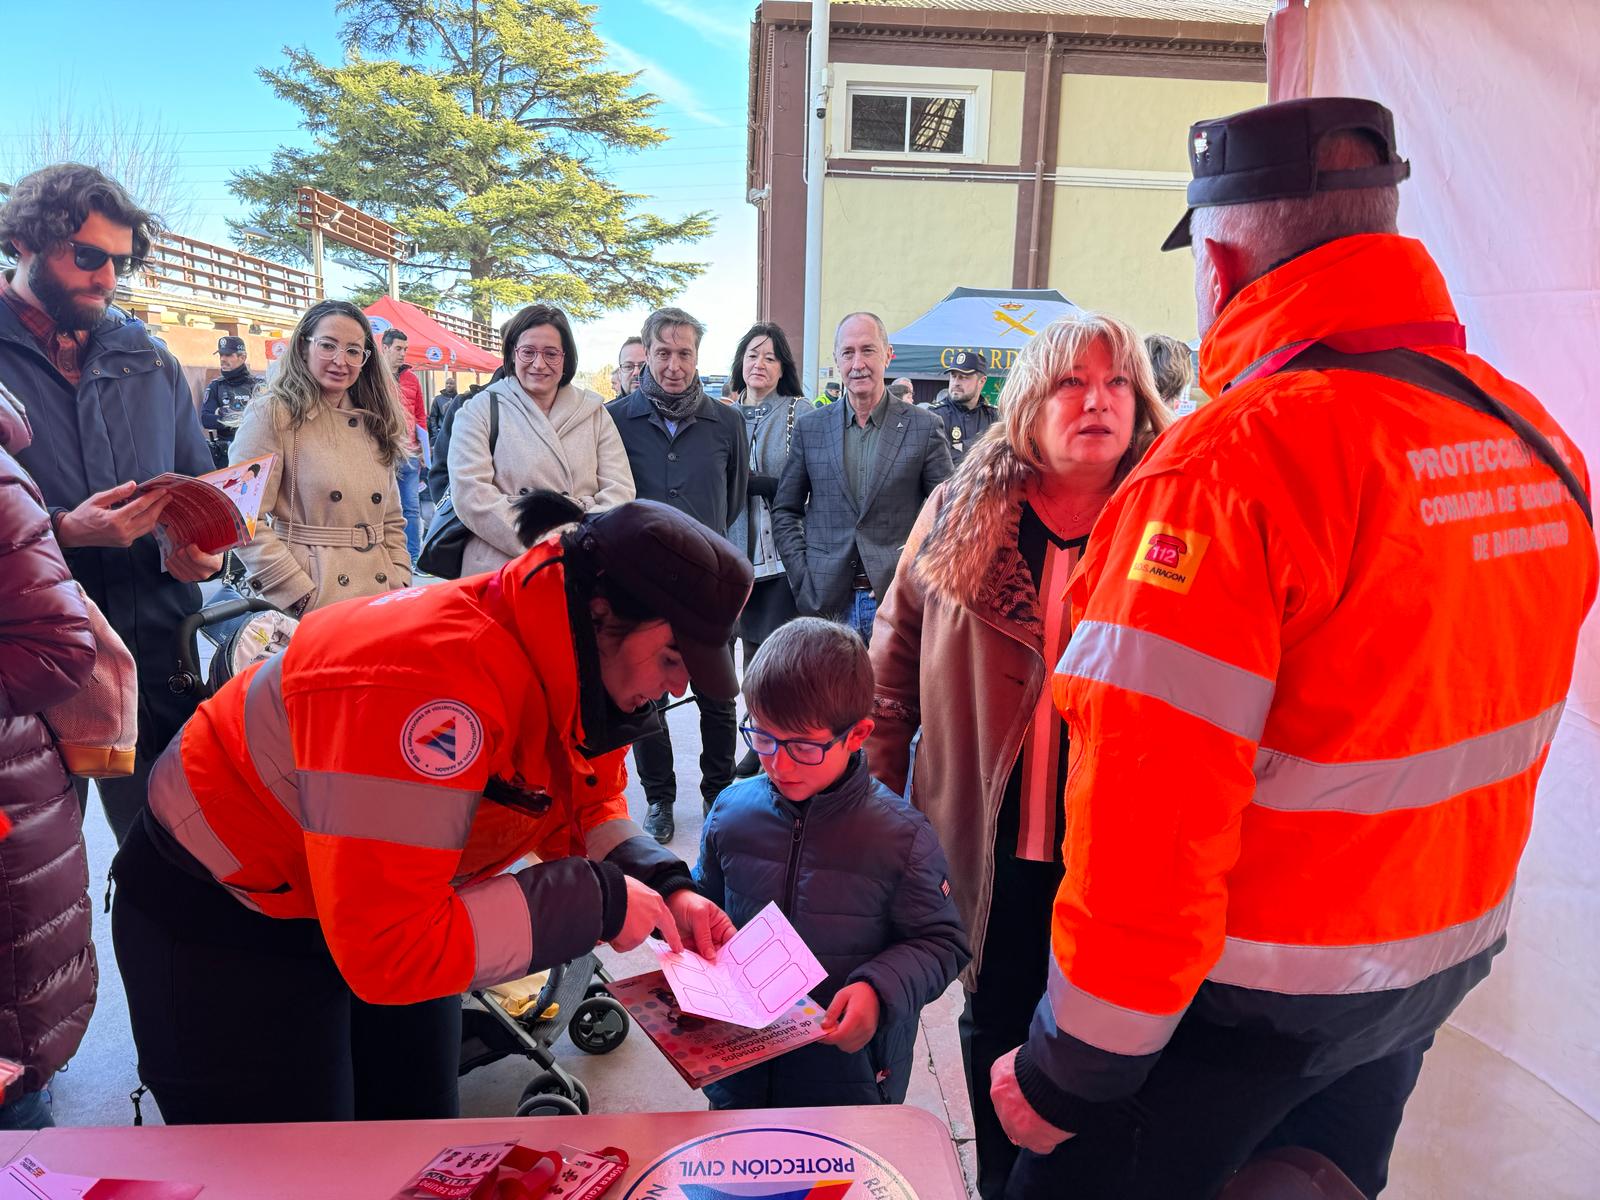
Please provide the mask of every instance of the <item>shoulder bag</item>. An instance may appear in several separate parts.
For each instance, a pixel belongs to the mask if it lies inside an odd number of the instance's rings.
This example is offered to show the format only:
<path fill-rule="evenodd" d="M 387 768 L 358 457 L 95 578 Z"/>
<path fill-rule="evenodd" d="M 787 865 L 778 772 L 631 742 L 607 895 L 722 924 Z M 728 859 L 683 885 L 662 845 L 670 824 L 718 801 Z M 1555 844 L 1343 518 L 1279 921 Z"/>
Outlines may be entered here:
<path fill-rule="evenodd" d="M 418 557 L 418 568 L 424 573 L 446 579 L 457 579 L 461 575 L 464 550 L 472 535 L 455 512 L 449 488 L 437 502 Z M 492 390 L 489 394 L 489 449 L 492 462 L 498 435 L 498 397 Z"/>

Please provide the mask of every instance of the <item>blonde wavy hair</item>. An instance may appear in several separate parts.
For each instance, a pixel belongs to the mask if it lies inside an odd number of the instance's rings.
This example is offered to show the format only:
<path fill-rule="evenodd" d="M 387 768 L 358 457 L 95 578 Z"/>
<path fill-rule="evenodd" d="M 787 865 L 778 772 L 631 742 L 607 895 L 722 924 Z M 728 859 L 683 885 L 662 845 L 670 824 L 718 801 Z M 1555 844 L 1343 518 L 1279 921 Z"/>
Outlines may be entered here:
<path fill-rule="evenodd" d="M 1131 377 L 1134 391 L 1133 429 L 1128 446 L 1115 467 L 1114 483 L 1126 477 L 1173 418 L 1158 394 L 1150 359 L 1142 339 L 1128 323 L 1110 315 L 1093 313 L 1052 322 L 1025 346 L 1012 368 L 1000 396 L 1001 419 L 986 432 L 945 486 L 943 501 L 913 565 L 924 585 L 968 607 L 975 602 L 998 551 L 1013 534 L 1016 512 L 1031 483 L 1046 471 L 1036 432 L 1046 406 L 1060 382 L 1091 345 L 1103 342 L 1117 368 Z"/>
<path fill-rule="evenodd" d="M 330 316 L 346 316 L 361 325 L 367 358 L 347 394 L 386 466 L 395 467 L 406 458 L 410 445 L 409 418 L 400 399 L 397 384 L 377 352 L 377 346 L 365 314 L 352 303 L 326 299 L 311 307 L 297 322 L 290 339 L 289 348 L 269 386 L 269 400 L 286 419 L 290 428 L 299 429 L 313 410 L 323 403 L 321 388 L 309 369 L 309 342 L 319 322 Z"/>

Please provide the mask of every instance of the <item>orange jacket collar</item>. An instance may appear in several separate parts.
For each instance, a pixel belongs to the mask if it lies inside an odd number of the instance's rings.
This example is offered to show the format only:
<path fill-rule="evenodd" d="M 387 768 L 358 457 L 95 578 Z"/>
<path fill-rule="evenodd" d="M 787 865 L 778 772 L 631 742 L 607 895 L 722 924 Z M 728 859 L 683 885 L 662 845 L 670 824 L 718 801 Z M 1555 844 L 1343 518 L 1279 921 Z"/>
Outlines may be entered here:
<path fill-rule="evenodd" d="M 1442 275 L 1421 241 L 1396 235 L 1372 234 L 1338 239 L 1294 259 L 1247 286 L 1228 303 L 1204 339 L 1200 354 L 1201 387 L 1212 397 L 1220 397 L 1229 382 L 1262 357 L 1294 341 L 1367 328 L 1427 321 L 1456 321 L 1456 314 Z"/>

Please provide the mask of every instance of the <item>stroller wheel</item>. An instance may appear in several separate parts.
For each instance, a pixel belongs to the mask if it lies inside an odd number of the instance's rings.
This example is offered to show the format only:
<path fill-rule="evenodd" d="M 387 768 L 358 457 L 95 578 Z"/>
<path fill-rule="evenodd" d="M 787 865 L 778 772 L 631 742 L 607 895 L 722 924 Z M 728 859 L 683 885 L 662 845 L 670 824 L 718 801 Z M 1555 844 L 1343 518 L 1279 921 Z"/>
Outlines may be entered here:
<path fill-rule="evenodd" d="M 605 1054 L 613 1050 L 623 1042 L 627 1035 L 629 1024 L 626 1009 L 612 997 L 606 996 L 586 998 L 575 1010 L 567 1032 L 578 1049 L 591 1054 Z"/>
<path fill-rule="evenodd" d="M 590 984 L 586 990 L 585 995 L 585 999 L 602 998 L 609 998 L 611 994 L 608 989 L 606 984 L 599 982 L 595 982 Z"/>
<path fill-rule="evenodd" d="M 528 1098 L 517 1108 L 516 1117 L 564 1116 L 581 1115 L 578 1105 L 566 1096 L 552 1093 L 541 1093 Z"/>
<path fill-rule="evenodd" d="M 525 1087 L 519 1101 L 519 1110 L 531 1100 L 551 1096 L 563 1097 L 575 1103 L 582 1114 L 590 1113 L 590 1096 L 582 1080 L 569 1075 L 562 1076 L 553 1071 L 543 1071 L 533 1077 Z"/>

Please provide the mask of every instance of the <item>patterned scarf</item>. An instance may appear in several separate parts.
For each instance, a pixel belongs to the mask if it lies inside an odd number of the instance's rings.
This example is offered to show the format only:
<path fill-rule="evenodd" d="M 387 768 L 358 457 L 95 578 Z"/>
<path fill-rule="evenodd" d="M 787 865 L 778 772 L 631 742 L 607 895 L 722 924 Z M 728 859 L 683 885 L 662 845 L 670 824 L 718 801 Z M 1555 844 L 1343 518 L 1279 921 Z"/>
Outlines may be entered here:
<path fill-rule="evenodd" d="M 697 374 L 692 384 L 685 392 L 676 394 L 666 392 L 657 382 L 646 367 L 640 377 L 639 388 L 665 421 L 677 423 L 689 419 L 699 408 L 704 398 L 704 393 Z"/>

